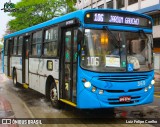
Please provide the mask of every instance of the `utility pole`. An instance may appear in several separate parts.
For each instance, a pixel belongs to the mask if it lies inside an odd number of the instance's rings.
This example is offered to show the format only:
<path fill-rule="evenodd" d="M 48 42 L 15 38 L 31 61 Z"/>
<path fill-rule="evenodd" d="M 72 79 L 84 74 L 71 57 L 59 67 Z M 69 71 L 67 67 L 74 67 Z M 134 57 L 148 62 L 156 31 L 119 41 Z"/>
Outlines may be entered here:
<path fill-rule="evenodd" d="M 91 10 L 93 7 L 92 8 L 93 0 L 91 0 Z"/>

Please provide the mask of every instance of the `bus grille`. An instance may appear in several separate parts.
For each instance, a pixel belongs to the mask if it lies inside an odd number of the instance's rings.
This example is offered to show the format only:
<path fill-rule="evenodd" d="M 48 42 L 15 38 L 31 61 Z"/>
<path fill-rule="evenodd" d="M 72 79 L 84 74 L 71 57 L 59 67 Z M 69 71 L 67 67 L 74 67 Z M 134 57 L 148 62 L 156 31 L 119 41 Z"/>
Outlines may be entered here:
<path fill-rule="evenodd" d="M 99 75 L 98 80 L 110 82 L 131 82 L 143 80 L 147 79 L 148 75 L 111 75 L 109 76 L 100 76 Z"/>
<path fill-rule="evenodd" d="M 126 91 L 122 90 L 106 90 L 106 92 L 113 93 L 122 93 Z M 142 90 L 144 88 L 139 88 L 137 89 L 131 89 L 126 92 L 134 92 Z"/>
<path fill-rule="evenodd" d="M 131 104 L 139 102 L 140 96 L 134 96 L 136 97 L 131 97 L 131 101 L 129 102 L 119 102 L 119 98 L 108 98 L 108 103 L 112 105 L 113 105 L 117 104 L 115 105 L 120 104 L 118 105 L 123 104 Z"/>

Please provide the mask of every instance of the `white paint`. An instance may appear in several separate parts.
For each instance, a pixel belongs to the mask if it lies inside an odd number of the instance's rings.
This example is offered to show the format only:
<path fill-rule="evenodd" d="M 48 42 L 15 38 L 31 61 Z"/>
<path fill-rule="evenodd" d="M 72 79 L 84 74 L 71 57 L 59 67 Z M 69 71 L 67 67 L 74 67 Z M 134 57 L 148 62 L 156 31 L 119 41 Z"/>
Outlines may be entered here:
<path fill-rule="evenodd" d="M 59 60 L 57 59 L 43 59 L 33 58 L 29 58 L 29 87 L 43 94 L 45 94 L 46 81 L 48 76 L 50 75 L 55 79 L 59 79 Z M 52 71 L 48 70 L 47 69 L 47 60 L 52 61 L 53 63 L 53 69 Z M 58 88 L 60 87 L 58 86 L 57 86 Z"/>
<path fill-rule="evenodd" d="M 154 26 L 153 29 L 153 38 L 159 38 L 160 36 L 160 25 L 156 25 L 158 26 Z"/>
<path fill-rule="evenodd" d="M 14 66 L 16 68 L 17 76 L 17 82 L 22 83 L 22 66 L 21 61 L 22 57 L 16 57 L 12 56 L 12 59 L 10 63 L 11 63 L 11 69 L 12 67 L 11 74 L 13 71 Z"/>
<path fill-rule="evenodd" d="M 145 8 L 151 6 L 158 4 L 159 4 L 159 0 L 151 0 L 153 1 L 149 0 L 142 0 L 144 1 L 141 0 L 141 8 Z"/>
<path fill-rule="evenodd" d="M 20 70 L 16 69 L 17 75 L 17 82 L 21 83 L 22 85 L 22 70 Z"/>
<path fill-rule="evenodd" d="M 25 62 L 25 83 L 29 84 L 28 77 L 28 59 L 26 59 Z"/>

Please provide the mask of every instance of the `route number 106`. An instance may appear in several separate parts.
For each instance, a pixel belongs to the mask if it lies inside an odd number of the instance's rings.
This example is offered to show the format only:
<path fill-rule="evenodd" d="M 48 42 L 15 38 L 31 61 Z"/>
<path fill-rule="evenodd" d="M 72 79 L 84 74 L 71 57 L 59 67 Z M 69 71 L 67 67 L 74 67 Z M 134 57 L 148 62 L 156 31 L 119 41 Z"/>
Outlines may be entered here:
<path fill-rule="evenodd" d="M 88 57 L 87 59 L 88 63 L 87 61 L 87 66 L 99 66 L 99 57 Z"/>
<path fill-rule="evenodd" d="M 95 13 L 94 16 L 94 21 L 97 22 L 103 22 L 104 20 L 104 14 Z"/>

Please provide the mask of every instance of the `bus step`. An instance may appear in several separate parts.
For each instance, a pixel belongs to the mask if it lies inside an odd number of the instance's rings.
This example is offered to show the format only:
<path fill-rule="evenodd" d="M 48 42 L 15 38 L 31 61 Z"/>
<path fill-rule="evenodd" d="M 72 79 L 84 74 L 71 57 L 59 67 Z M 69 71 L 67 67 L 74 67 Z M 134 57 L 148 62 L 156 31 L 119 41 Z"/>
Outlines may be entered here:
<path fill-rule="evenodd" d="M 25 83 L 22 84 L 25 89 L 28 89 L 29 85 Z"/>
<path fill-rule="evenodd" d="M 61 101 L 74 107 L 78 106 L 74 103 L 64 99 L 60 99 L 60 101 Z"/>

